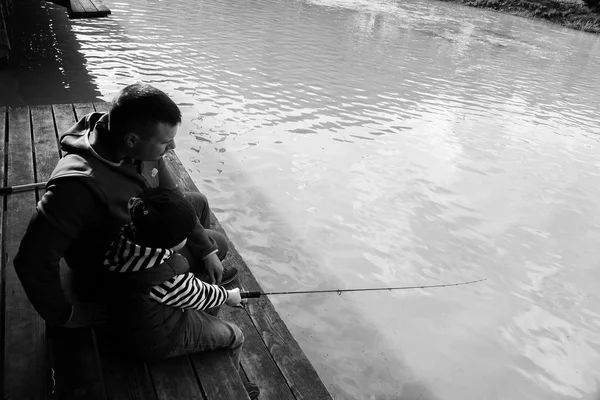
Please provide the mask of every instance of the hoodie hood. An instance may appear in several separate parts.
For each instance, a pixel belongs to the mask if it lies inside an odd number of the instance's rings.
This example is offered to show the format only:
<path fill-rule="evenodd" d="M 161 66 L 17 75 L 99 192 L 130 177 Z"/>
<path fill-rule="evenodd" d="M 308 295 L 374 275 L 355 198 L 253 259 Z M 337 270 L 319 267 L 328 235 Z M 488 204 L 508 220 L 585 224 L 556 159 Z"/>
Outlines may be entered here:
<path fill-rule="evenodd" d="M 91 154 L 91 149 L 88 137 L 89 133 L 95 129 L 108 131 L 108 113 L 91 113 L 80 119 L 77 123 L 60 136 L 60 142 L 61 150 L 67 153 L 75 153 L 79 154 L 84 153 Z"/>

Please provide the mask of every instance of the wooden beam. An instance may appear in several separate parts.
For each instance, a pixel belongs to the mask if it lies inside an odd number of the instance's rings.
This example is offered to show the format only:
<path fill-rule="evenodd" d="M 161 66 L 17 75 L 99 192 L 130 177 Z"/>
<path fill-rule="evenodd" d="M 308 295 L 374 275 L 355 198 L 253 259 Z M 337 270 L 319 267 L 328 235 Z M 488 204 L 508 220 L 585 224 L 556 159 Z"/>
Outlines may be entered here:
<path fill-rule="evenodd" d="M 85 18 L 86 16 L 86 11 L 83 5 L 80 0 L 69 0 L 68 13 L 69 17 L 72 18 Z"/>
<path fill-rule="evenodd" d="M 93 105 L 96 111 L 99 112 L 105 113 L 109 112 L 110 108 L 110 103 L 104 102 L 96 102 L 98 103 L 93 103 Z"/>
<path fill-rule="evenodd" d="M 52 105 L 53 112 L 56 131 L 56 135 L 57 145 L 59 148 L 59 156 L 62 157 L 62 153 L 59 142 L 60 135 L 67 131 L 70 127 L 74 125 L 76 121 L 74 108 L 72 104 L 62 104 L 58 105 Z"/>
<path fill-rule="evenodd" d="M 187 399 L 205 399 L 202 392 L 193 369 L 187 356 L 181 356 L 147 363 L 148 368 L 153 382 L 157 397 L 160 400 Z"/>
<path fill-rule="evenodd" d="M 100 15 L 98 16 L 105 16 L 111 14 L 111 12 L 109 8 L 104 4 L 102 0 L 91 0 L 91 1 L 98 11 Z"/>
<path fill-rule="evenodd" d="M 226 350 L 219 350 L 192 354 L 189 357 L 199 378 L 207 400 L 211 400 L 234 399 L 239 400 L 250 399 L 238 373 L 237 369 Z"/>
<path fill-rule="evenodd" d="M 5 224 L 4 217 L 5 197 L 3 194 L 0 198 L 0 361 L 1 365 L 5 366 L 4 361 L 4 353 L 5 343 L 4 339 L 5 333 L 5 289 L 4 278 L 7 265 L 5 262 L 5 243 L 4 226 Z M 5 187 L 5 143 L 7 131 L 7 108 L 0 105 L 0 184 Z M 4 373 L 0 373 L 0 395 L 3 399 L 5 395 L 4 386 Z"/>
<path fill-rule="evenodd" d="M 88 114 L 92 113 L 95 111 L 94 107 L 92 103 L 75 103 L 73 104 L 75 111 L 77 121 L 84 117 Z"/>
<path fill-rule="evenodd" d="M 25 232 L 28 223 L 35 209 L 36 199 L 34 191 L 13 194 L 7 198 L 7 207 L 10 211 L 6 216 L 6 230 L 3 235 L 8 267 L 5 272 L 6 311 L 4 325 L 5 332 L 4 355 L 4 397 L 11 399 L 46 399 L 51 392 L 49 385 L 50 372 L 47 360 L 45 323 L 34 309 L 26 296 L 12 264 L 14 257 L 18 250 L 21 239 Z M 9 127 L 7 185 L 16 185 L 34 182 L 30 116 L 28 107 L 10 108 L 8 113 Z"/>
<path fill-rule="evenodd" d="M 119 351 L 109 337 L 106 328 L 96 328 L 95 330 L 98 343 L 98 351 L 100 356 L 108 399 L 147 400 L 155 400 L 157 399 L 149 373 L 145 364 L 122 356 Z"/>
<path fill-rule="evenodd" d="M 53 114 L 51 106 L 33 106 L 31 109 L 31 118 L 33 134 L 33 143 L 35 151 L 35 159 L 37 182 L 47 182 L 52 172 L 60 158 L 58 150 Z M 40 194 L 43 195 L 43 190 Z"/>
<path fill-rule="evenodd" d="M 57 399 L 106 400 L 107 396 L 102 372 L 97 354 L 95 339 L 90 329 L 53 328 L 49 340 L 53 353 Z"/>
<path fill-rule="evenodd" d="M 260 389 L 261 393 L 260 397 L 266 399 L 291 400 L 295 399 L 283 376 L 264 343 L 261 336 L 257 331 L 246 311 L 240 310 L 233 310 L 223 307 L 220 312 L 220 318 L 235 324 L 241 329 L 245 337 L 241 360 L 242 367 L 249 380 L 258 385 Z M 247 304 L 246 308 L 254 306 L 251 304 Z"/>
<path fill-rule="evenodd" d="M 103 17 L 112 13 L 105 4 L 100 0 L 69 0 L 68 13 L 70 18 L 92 18 Z"/>

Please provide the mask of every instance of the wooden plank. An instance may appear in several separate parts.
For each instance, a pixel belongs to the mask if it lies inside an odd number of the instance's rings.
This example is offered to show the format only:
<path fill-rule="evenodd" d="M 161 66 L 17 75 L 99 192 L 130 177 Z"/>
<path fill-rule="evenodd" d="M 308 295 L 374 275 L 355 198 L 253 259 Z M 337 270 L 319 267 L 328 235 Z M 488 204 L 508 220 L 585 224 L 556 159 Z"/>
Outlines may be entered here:
<path fill-rule="evenodd" d="M 89 113 L 93 113 L 95 111 L 94 107 L 92 103 L 75 103 L 73 104 L 75 111 L 76 115 L 76 119 L 79 120 Z"/>
<path fill-rule="evenodd" d="M 86 16 L 86 11 L 83 5 L 80 1 L 81 0 L 69 0 L 68 14 L 70 18 L 85 18 Z"/>
<path fill-rule="evenodd" d="M 227 351 L 222 350 L 205 352 L 190 355 L 190 359 L 194 367 L 199 378 L 207 400 L 212 400 L 233 399 L 240 400 L 249 399 L 248 395 L 236 368 Z"/>
<path fill-rule="evenodd" d="M 107 400 L 102 373 L 96 351 L 96 343 L 91 329 L 81 329 L 53 328 L 49 337 L 53 354 L 56 386 L 57 399 L 74 400 L 78 399 L 85 400 Z"/>
<path fill-rule="evenodd" d="M 5 157 L 4 159 L 5 151 L 4 153 L 5 147 L 6 133 L 7 111 L 5 106 L 0 106 L 0 154 L 2 158 L 0 161 L 0 184 L 4 185 L 4 165 Z M 0 214 L 3 211 L 3 206 L 0 210 Z M 0 234 L 0 238 L 2 237 Z"/>
<path fill-rule="evenodd" d="M 97 103 L 93 103 L 93 105 L 96 111 L 99 112 L 105 113 L 109 112 L 110 108 L 110 103 L 106 102 L 95 102 Z"/>
<path fill-rule="evenodd" d="M 67 329 L 55 329 L 53 338 L 50 342 L 54 361 L 55 379 L 57 391 L 60 399 L 106 399 L 100 366 L 96 351 L 95 340 L 90 329 L 71 330 Z M 31 121 L 32 125 L 37 181 L 47 181 L 59 159 L 58 147 L 52 110 L 51 106 L 37 106 L 31 108 Z M 40 190 L 39 197 L 43 195 L 44 191 Z"/>
<path fill-rule="evenodd" d="M 81 4 L 85 10 L 86 16 L 86 18 L 92 18 L 97 17 L 102 15 L 95 6 L 93 2 L 90 0 L 79 0 Z"/>
<path fill-rule="evenodd" d="M 7 209 L 11 211 L 6 215 L 5 248 L 8 265 L 5 284 L 6 301 L 4 358 L 4 371 L 5 397 L 12 400 L 23 399 L 45 399 L 50 395 L 45 330 L 45 323 L 33 308 L 26 296 L 12 264 L 14 257 L 18 250 L 19 244 L 35 208 L 35 191 L 14 193 L 7 197 Z M 8 114 L 9 126 L 7 185 L 15 185 L 34 182 L 30 117 L 28 107 L 10 108 Z"/>
<path fill-rule="evenodd" d="M 53 114 L 51 106 L 34 106 L 30 108 L 31 112 L 31 118 L 33 134 L 33 141 L 35 152 L 35 161 L 37 182 L 44 182 L 48 180 L 60 157 L 58 150 L 58 146 L 54 123 Z M 39 196 L 43 195 L 44 191 L 40 190 Z"/>
<path fill-rule="evenodd" d="M 137 400 L 156 400 L 156 396 L 148 370 L 144 363 L 134 361 L 128 358 L 122 357 L 119 353 L 118 349 L 111 345 L 111 341 L 104 329 L 100 328 L 95 329 L 98 344 L 98 348 L 101 359 L 108 398 L 118 400 L 122 399 Z"/>
<path fill-rule="evenodd" d="M 101 0 L 69 0 L 68 13 L 70 18 L 92 18 L 103 17 L 111 14 L 110 10 L 106 6 Z"/>
<path fill-rule="evenodd" d="M 54 115 L 54 119 L 56 127 L 56 131 L 58 135 L 58 137 L 72 126 L 74 125 L 76 121 L 74 108 L 72 104 L 60 104 L 58 105 L 52 105 Z"/>
<path fill-rule="evenodd" d="M 154 386 L 158 400 L 193 399 L 206 399 L 203 395 L 190 361 L 187 356 L 180 356 L 159 361 L 151 362 L 147 364 Z"/>
<path fill-rule="evenodd" d="M 5 264 L 4 231 L 4 210 L 5 196 L 0 194 L 0 363 L 4 364 L 4 331 L 5 325 L 4 321 L 5 311 L 5 303 L 4 278 L 7 265 Z M 5 186 L 5 144 L 7 129 L 7 110 L 5 106 L 0 106 L 0 185 Z M 4 398 L 4 373 L 0 373 L 0 397 Z"/>
<path fill-rule="evenodd" d="M 74 108 L 72 104 L 61 104 L 59 105 L 52 105 L 53 113 L 54 115 L 55 127 L 57 134 L 57 143 L 61 134 L 65 132 L 76 123 Z M 59 156 L 62 157 L 62 152 L 59 148 Z"/>
<path fill-rule="evenodd" d="M 106 6 L 102 0 L 91 0 L 91 1 L 99 12 L 99 16 L 105 16 L 112 13 L 111 12 L 110 9 Z"/>
<path fill-rule="evenodd" d="M 98 11 L 94 4 L 89 0 L 79 0 L 81 4 L 84 8 L 86 13 L 86 17 L 93 17 Z"/>
<path fill-rule="evenodd" d="M 243 331 L 245 338 L 241 360 L 242 367 L 249 380 L 258 385 L 261 392 L 260 399 L 286 400 L 293 400 L 294 397 L 287 383 L 262 340 L 262 339 L 246 312 L 240 310 L 227 308 L 221 308 L 220 318 L 235 324 Z M 252 304 L 248 303 L 247 308 L 257 306 L 257 303 Z M 244 282 L 242 277 L 239 282 Z"/>

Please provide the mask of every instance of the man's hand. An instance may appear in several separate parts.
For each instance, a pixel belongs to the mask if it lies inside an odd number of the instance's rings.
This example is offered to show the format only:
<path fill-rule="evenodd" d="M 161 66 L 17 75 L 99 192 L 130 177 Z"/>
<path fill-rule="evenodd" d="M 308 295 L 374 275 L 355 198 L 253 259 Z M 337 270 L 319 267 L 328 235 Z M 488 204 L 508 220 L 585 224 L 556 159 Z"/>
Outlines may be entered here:
<path fill-rule="evenodd" d="M 106 305 L 101 303 L 81 302 L 73 305 L 73 311 L 70 320 L 63 326 L 67 328 L 80 328 L 93 326 L 102 324 L 107 321 L 107 314 Z"/>
<path fill-rule="evenodd" d="M 215 253 L 208 256 L 204 261 L 205 269 L 208 276 L 209 283 L 214 284 L 218 284 L 221 282 L 224 268 L 216 253 Z"/>

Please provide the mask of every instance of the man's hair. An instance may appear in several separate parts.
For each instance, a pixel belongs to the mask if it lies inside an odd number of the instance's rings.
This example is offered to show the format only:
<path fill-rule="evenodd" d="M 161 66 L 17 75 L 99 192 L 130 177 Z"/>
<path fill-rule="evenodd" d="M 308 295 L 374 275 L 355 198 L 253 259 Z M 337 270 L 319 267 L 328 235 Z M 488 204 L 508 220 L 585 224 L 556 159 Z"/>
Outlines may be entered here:
<path fill-rule="evenodd" d="M 150 123 L 163 122 L 174 126 L 181 123 L 181 111 L 172 99 L 162 91 L 150 85 L 141 83 L 135 83 L 123 88 L 113 100 L 110 112 L 110 127 L 111 131 L 118 135 L 122 136 L 130 132 L 134 132 L 145 127 Z"/>

